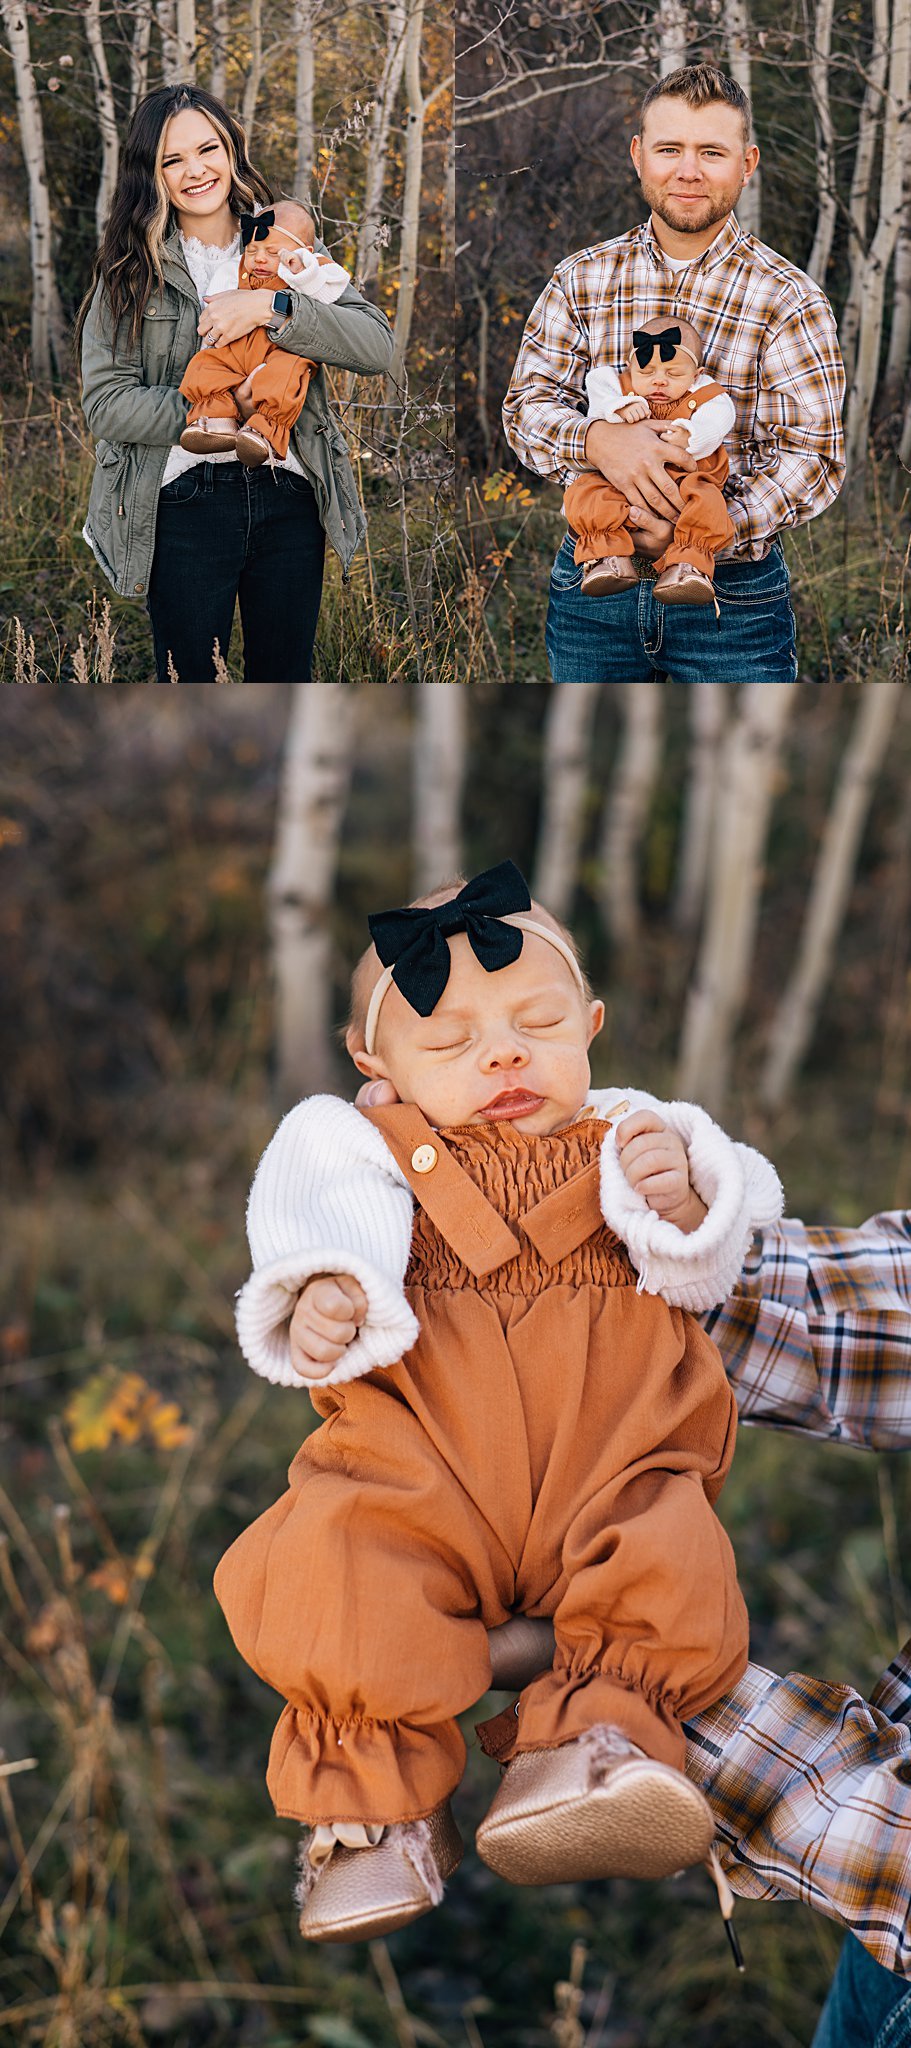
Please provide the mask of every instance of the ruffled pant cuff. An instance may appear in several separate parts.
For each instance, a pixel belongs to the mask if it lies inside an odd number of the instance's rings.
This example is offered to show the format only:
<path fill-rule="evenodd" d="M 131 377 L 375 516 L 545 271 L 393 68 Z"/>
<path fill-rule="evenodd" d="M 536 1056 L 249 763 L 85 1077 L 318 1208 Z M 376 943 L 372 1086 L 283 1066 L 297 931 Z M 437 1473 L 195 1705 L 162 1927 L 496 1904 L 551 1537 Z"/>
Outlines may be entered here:
<path fill-rule="evenodd" d="M 278 1814 L 309 1826 L 344 1821 L 389 1824 L 425 1818 L 448 1798 L 460 1780 L 465 1765 L 465 1744 L 456 1722 L 432 1727 L 365 1719 L 331 1721 L 288 1705 L 283 1712 L 273 1735 L 266 1783 Z"/>

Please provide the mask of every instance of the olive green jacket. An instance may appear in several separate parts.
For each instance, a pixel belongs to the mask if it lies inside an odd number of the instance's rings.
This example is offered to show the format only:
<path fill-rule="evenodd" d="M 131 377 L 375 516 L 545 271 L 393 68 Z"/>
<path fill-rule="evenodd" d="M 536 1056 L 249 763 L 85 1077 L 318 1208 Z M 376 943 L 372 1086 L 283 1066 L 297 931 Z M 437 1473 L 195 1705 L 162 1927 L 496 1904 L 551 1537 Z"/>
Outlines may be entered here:
<path fill-rule="evenodd" d="M 110 317 L 100 283 L 87 316 L 82 343 L 83 409 L 96 445 L 96 464 L 84 537 L 119 595 L 143 600 L 148 590 L 155 539 L 158 496 L 166 462 L 186 423 L 187 406 L 177 386 L 198 346 L 199 301 L 175 231 L 163 245 L 164 290 L 154 289 L 143 316 L 140 342 L 129 346 L 125 321 L 113 347 Z M 370 374 L 387 370 L 394 340 L 386 317 L 349 285 L 335 304 L 321 304 L 298 294 L 289 320 L 278 317 L 267 333 L 284 348 L 339 369 Z M 323 527 L 347 571 L 367 524 L 358 500 L 344 436 L 328 405 L 322 370 L 312 376 L 302 411 L 292 431 L 292 447 L 314 489 Z"/>

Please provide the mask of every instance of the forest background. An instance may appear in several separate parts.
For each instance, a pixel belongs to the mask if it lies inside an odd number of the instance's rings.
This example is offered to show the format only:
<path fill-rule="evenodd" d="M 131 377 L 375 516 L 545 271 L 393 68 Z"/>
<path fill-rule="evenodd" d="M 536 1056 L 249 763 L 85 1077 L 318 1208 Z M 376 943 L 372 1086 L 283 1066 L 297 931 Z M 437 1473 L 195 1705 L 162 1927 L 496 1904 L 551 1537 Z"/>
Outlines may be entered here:
<path fill-rule="evenodd" d="M 847 370 L 848 482 L 837 506 L 784 540 L 791 568 L 802 680 L 876 679 L 905 661 L 911 452 L 911 0 L 735 0 L 555 0 L 545 7 L 536 0 L 462 0 L 458 8 L 459 205 L 457 259 L 459 447 L 467 463 L 461 512 L 466 598 L 460 612 L 466 672 L 490 680 L 540 680 L 549 572 L 562 532 L 560 485 L 522 468 L 504 440 L 499 414 L 526 318 L 556 264 L 575 251 L 627 231 L 645 216 L 628 151 L 645 87 L 687 61 L 717 63 L 751 93 L 762 165 L 736 208 L 741 225 L 810 273 L 832 299 Z"/>
<path fill-rule="evenodd" d="M 0 1114 L 7 1175 L 1 1237 L 0 1638 L 6 1697 L 0 1779 L 0 2041 L 94 2048 L 549 2048 L 806 2048 L 838 1949 L 838 1929 L 798 1906 L 737 1906 L 749 1973 L 735 1976 L 707 1880 L 509 1890 L 468 1853 L 441 1910 L 385 1944 L 326 1950 L 299 1943 L 291 1897 L 296 1829 L 273 1818 L 262 1775 L 278 1702 L 236 1656 L 210 1589 L 214 1562 L 240 1527 L 274 1497 L 311 1414 L 306 1397 L 255 1381 L 236 1352 L 231 1298 L 248 1270 L 242 1220 L 251 1171 L 280 1111 L 296 1092 L 324 1082 L 351 1096 L 356 1084 L 335 1038 L 368 910 L 405 900 L 416 884 L 513 856 L 573 922 L 610 1020 L 595 1050 L 595 1077 L 672 1094 L 683 1084 L 777 1162 L 792 1215 L 847 1224 L 907 1201 L 911 1148 L 911 823 L 908 694 L 889 682 L 874 689 L 620 690 L 308 690 L 56 693 L 38 718 L 28 689 L 0 698 L 0 923 L 6 1000 L 0 1012 Z M 723 1504 L 751 1612 L 755 1659 L 869 1687 L 911 1628 L 910 1462 L 745 1428 Z M 496 1778 L 474 1747 L 457 1811 L 468 1845 Z"/>
<path fill-rule="evenodd" d="M 317 644 L 317 678 L 447 680 L 451 611 L 445 540 L 451 516 L 454 179 L 451 18 L 439 0 L 95 0 L 57 6 L 54 0 L 2 0 L 0 54 L 0 680 L 22 682 L 149 682 L 152 647 L 145 610 L 112 595 L 82 536 L 93 464 L 71 344 L 72 321 L 87 286 L 131 112 L 147 89 L 185 79 L 207 87 L 243 121 L 252 159 L 276 192 L 310 202 L 327 246 L 394 323 L 397 347 L 388 379 L 327 374 L 331 399 L 343 424 L 370 527 L 346 591 L 331 550 Z M 223 682 L 242 674 L 237 645 Z"/>

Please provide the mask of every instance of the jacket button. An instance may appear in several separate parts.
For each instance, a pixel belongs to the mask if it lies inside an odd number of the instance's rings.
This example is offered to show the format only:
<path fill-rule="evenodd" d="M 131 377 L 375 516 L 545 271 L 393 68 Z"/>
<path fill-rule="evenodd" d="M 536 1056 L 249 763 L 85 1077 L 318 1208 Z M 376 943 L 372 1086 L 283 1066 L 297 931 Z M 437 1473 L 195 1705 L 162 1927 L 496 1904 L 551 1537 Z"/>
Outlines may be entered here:
<path fill-rule="evenodd" d="M 414 1171 L 420 1174 L 428 1173 L 436 1166 L 438 1155 L 436 1148 L 429 1144 L 423 1144 L 417 1148 L 412 1155 L 411 1164 Z"/>
<path fill-rule="evenodd" d="M 155 316 L 157 311 L 156 306 L 149 306 L 147 310 L 150 316 Z"/>
<path fill-rule="evenodd" d="M 142 594 L 144 587 L 143 583 L 139 582 L 134 585 L 134 594 Z"/>

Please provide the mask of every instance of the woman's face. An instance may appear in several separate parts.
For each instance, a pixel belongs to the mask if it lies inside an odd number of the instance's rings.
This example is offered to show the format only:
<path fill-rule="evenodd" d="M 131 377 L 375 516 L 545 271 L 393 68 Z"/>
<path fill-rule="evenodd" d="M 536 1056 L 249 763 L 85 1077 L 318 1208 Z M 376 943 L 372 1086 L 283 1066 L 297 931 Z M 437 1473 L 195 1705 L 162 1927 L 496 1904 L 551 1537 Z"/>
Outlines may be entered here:
<path fill-rule="evenodd" d="M 232 164 L 222 138 L 207 116 L 201 110 L 186 108 L 170 118 L 165 130 L 162 172 L 169 198 L 184 227 L 194 221 L 204 222 L 226 208 L 232 181 Z"/>

